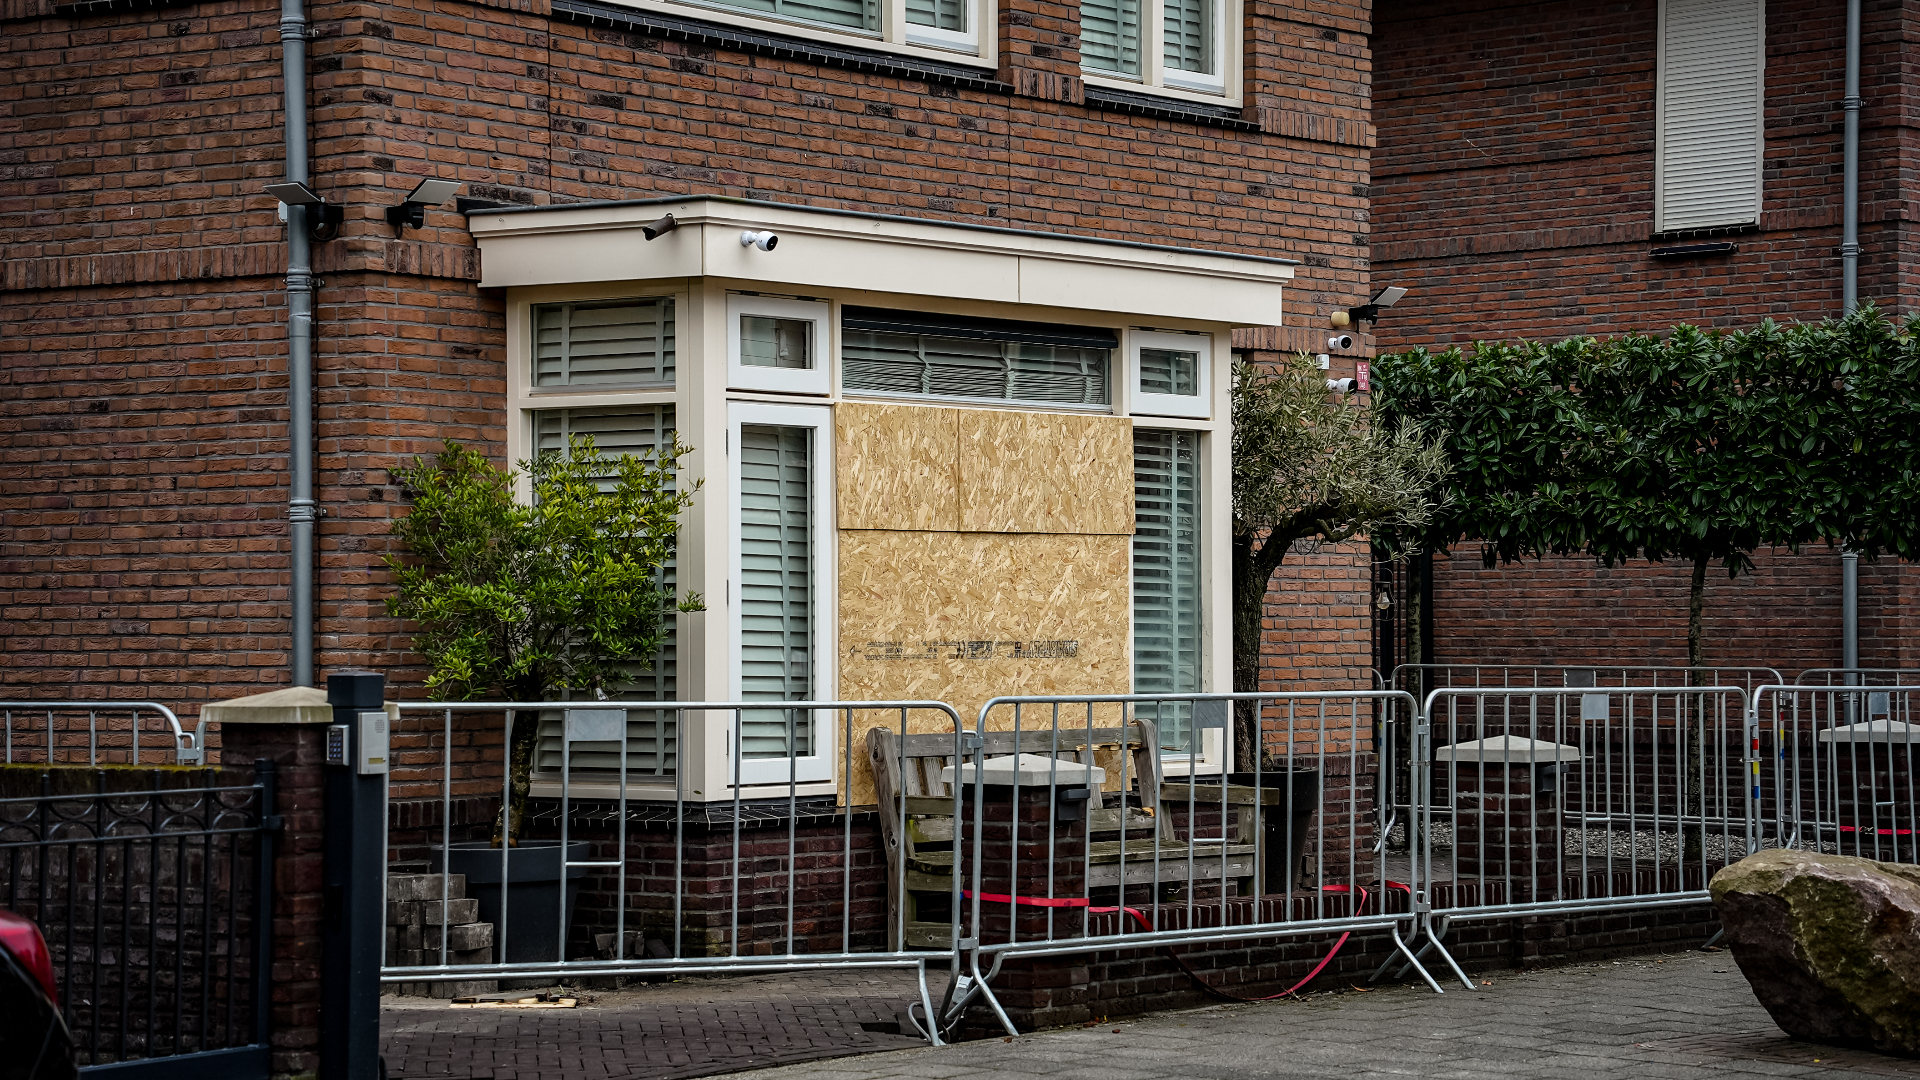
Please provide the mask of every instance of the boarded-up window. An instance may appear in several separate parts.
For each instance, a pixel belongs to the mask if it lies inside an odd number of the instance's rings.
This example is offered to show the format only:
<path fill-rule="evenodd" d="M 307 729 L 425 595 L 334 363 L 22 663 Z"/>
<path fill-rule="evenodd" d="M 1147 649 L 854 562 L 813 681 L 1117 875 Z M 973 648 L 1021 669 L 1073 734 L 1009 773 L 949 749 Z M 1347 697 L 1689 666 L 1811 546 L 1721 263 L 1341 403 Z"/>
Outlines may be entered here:
<path fill-rule="evenodd" d="M 540 411 L 533 415 L 535 453 L 563 450 L 569 435 L 591 435 L 602 454 L 651 454 L 674 439 L 674 409 L 671 405 L 589 410 L 561 409 Z M 627 766 L 630 777 L 672 776 L 677 766 L 677 720 L 671 711 L 629 709 L 626 722 Z M 677 617 L 670 603 L 663 612 L 663 641 L 650 663 L 630 665 L 621 683 L 611 689 L 613 698 L 629 701 L 674 701 L 677 694 Z M 597 776 L 616 779 L 619 766 L 619 743 L 573 743 L 568 755 L 575 780 Z M 541 714 L 535 768 L 557 774 L 562 762 L 562 717 L 558 711 Z M 670 597 L 677 588 L 676 560 L 670 557 L 660 572 L 660 589 Z"/>
<path fill-rule="evenodd" d="M 674 337 L 673 302 L 669 297 L 607 303 L 544 305 L 533 308 L 535 340 L 534 386 L 646 385 L 671 385 L 674 380 Z"/>
<path fill-rule="evenodd" d="M 1663 0 L 1660 11 L 1655 200 L 1655 231 L 1665 233 L 1755 224 L 1759 218 L 1763 145 L 1764 8 L 1762 0 Z"/>
<path fill-rule="evenodd" d="M 1136 528 L 1132 550 L 1133 600 L 1134 693 L 1201 693 L 1201 591 L 1200 568 L 1198 436 L 1191 432 L 1136 429 L 1134 437 Z M 1192 751 L 1191 703 L 1161 704 L 1157 716 L 1163 746 Z M 1151 706 L 1142 706 L 1142 715 L 1155 719 Z"/>

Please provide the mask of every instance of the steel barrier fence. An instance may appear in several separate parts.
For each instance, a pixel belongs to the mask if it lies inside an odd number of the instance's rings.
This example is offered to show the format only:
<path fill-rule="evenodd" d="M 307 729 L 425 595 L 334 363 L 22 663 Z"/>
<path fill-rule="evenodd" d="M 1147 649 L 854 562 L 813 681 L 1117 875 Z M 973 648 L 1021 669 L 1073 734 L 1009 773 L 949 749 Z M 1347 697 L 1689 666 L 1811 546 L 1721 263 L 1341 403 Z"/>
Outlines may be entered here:
<path fill-rule="evenodd" d="M 1793 685 L 1802 686 L 1901 686 L 1920 685 L 1920 669 L 1870 668 L 1843 668 L 1811 668 L 1800 673 L 1793 681 Z"/>
<path fill-rule="evenodd" d="M 966 939 L 954 851 L 921 851 L 910 866 L 906 844 L 886 845 L 873 826 L 853 819 L 875 813 L 860 797 L 888 763 L 871 751 L 883 730 L 896 745 L 933 743 L 947 763 L 964 765 L 974 741 L 950 706 L 932 701 L 690 702 L 580 701 L 523 703 L 402 703 L 392 734 L 388 827 L 389 946 L 380 981 L 401 984 L 874 967 L 907 967 L 918 971 L 923 1034 L 938 1044 L 944 1035 L 927 970 L 931 962 L 948 967 L 947 1002 L 960 975 L 954 942 Z M 905 881 L 944 858 L 951 887 L 940 912 L 924 912 L 943 938 L 915 951 L 909 940 L 908 907 L 885 897 L 888 879 Z M 895 783 L 891 803 L 874 816 L 901 820 L 938 802 L 957 821 L 962 790 L 956 785 L 946 801 Z M 518 807 L 525 835 L 515 843 L 494 845 L 505 807 Z M 506 759 L 532 754 L 530 779 L 520 793 Z M 708 768 L 698 747 L 725 742 L 725 764 Z M 534 724 L 535 737 L 515 740 L 516 724 Z M 679 738 L 719 725 L 718 739 Z"/>
<path fill-rule="evenodd" d="M 1906 685 L 1866 682 L 1862 669 L 1831 669 L 1837 676 L 1862 678 L 1858 683 L 1761 687 L 1755 699 L 1757 772 L 1753 793 L 1756 842 L 1763 846 L 1793 847 L 1892 862 L 1920 863 L 1913 756 L 1920 743 L 1920 727 L 1915 714 L 1920 702 L 1920 678 L 1911 677 Z"/>
<path fill-rule="evenodd" d="M 193 732 L 186 731 L 175 713 L 165 705 L 149 702 L 0 700 L 0 721 L 4 722 L 5 763 L 12 764 L 97 765 L 206 765 L 206 722 L 201 722 Z"/>
<path fill-rule="evenodd" d="M 970 837 L 970 922 L 980 930 L 967 959 L 968 978 L 950 1007 L 955 1015 L 978 994 L 1010 1033 L 1016 1030 L 990 986 L 1006 960 L 1014 958 L 1381 930 L 1435 991 L 1441 990 L 1405 943 L 1402 927 L 1418 932 L 1424 922 L 1411 885 L 1391 879 L 1369 834 L 1377 820 L 1365 782 L 1376 703 L 1409 696 L 1384 690 L 1323 693 L 1027 696 L 994 698 L 978 715 L 985 765 L 944 774 L 972 803 L 958 831 Z M 1260 758 L 1234 773 L 1222 770 L 1238 712 L 1257 722 Z M 1183 742 L 1162 746 L 1162 725 L 1189 733 Z M 1161 751 L 1185 755 L 1185 760 L 1166 766 Z"/>

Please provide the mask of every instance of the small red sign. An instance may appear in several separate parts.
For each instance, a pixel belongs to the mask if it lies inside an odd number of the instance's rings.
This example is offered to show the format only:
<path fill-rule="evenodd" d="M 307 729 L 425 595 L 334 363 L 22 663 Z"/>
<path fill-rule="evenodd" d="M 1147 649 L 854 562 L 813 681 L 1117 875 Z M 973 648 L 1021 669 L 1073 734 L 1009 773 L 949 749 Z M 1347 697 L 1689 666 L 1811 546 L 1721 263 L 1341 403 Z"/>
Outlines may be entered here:
<path fill-rule="evenodd" d="M 1356 381 L 1358 392 L 1370 392 L 1370 364 L 1365 361 L 1358 361 L 1356 365 Z"/>

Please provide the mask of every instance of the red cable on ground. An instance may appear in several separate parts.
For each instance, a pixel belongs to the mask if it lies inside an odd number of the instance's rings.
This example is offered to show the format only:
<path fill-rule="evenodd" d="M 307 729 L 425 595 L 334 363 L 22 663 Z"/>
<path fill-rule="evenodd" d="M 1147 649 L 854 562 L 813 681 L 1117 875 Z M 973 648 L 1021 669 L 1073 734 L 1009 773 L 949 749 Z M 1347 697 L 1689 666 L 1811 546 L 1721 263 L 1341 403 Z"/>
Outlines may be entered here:
<path fill-rule="evenodd" d="M 1294 994 L 1313 980 L 1332 962 L 1352 934 L 1344 931 L 1330 950 L 1306 976 L 1287 990 L 1271 995 L 1256 997 L 1244 997 L 1210 985 L 1201 978 L 1170 945 L 1165 947 L 1167 954 L 1202 990 L 1226 1000 L 1240 1002 L 1273 1000 Z M 1090 914 L 1120 911 L 1131 917 L 1145 930 L 1152 932 L 1155 928 L 1139 910 L 1131 907 L 1091 907 L 1090 898 L 1049 898 L 1023 897 L 1006 894 L 980 893 L 978 898 L 987 902 L 1053 908 L 1085 907 Z M 1341 884 L 1321 886 L 1323 892 L 1349 893 L 1357 890 L 1361 897 L 1354 914 L 1365 908 L 1370 896 L 1366 888 Z M 1411 892 L 1410 886 L 1390 880 L 1385 882 L 1387 888 Z M 971 898 L 975 895 L 969 890 L 963 890 L 962 897 Z"/>

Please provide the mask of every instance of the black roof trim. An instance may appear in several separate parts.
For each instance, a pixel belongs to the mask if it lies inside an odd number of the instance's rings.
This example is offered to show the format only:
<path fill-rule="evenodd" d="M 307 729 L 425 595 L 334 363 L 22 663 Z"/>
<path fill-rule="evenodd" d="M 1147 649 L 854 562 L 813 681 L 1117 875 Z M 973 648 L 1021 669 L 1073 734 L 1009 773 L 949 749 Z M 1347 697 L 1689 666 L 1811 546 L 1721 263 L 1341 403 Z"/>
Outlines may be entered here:
<path fill-rule="evenodd" d="M 1259 124 L 1242 119 L 1240 109 L 1224 106 L 1215 106 L 1155 96 L 1089 84 L 1085 88 L 1085 101 L 1088 106 L 1137 115 L 1246 132 L 1261 131 Z"/>

